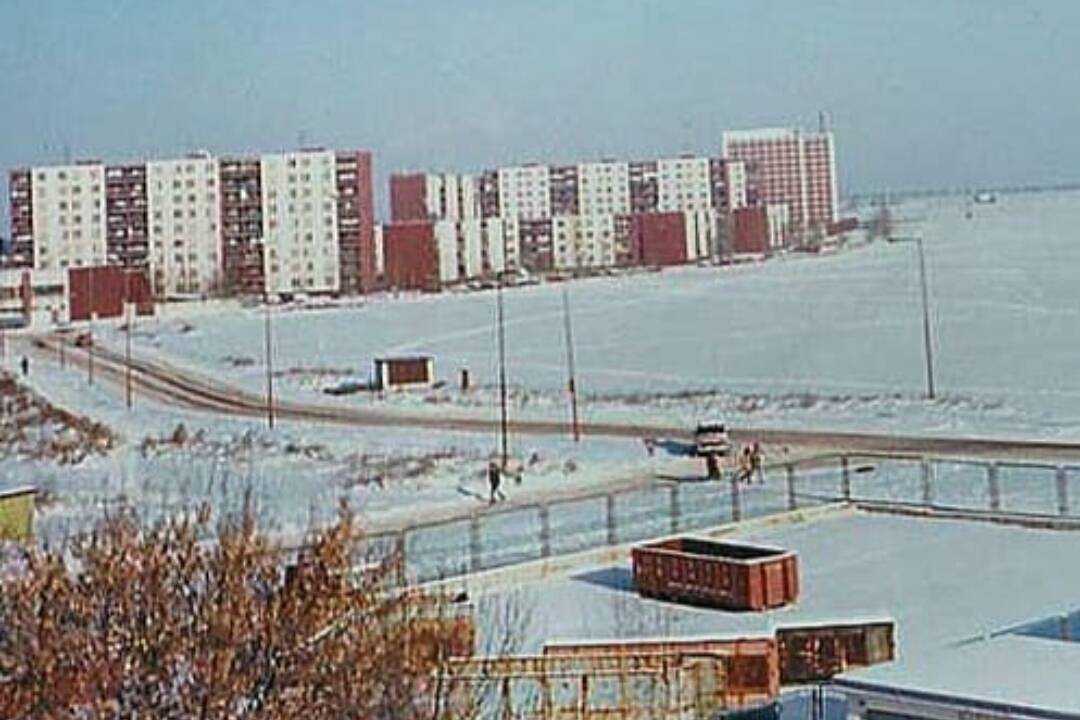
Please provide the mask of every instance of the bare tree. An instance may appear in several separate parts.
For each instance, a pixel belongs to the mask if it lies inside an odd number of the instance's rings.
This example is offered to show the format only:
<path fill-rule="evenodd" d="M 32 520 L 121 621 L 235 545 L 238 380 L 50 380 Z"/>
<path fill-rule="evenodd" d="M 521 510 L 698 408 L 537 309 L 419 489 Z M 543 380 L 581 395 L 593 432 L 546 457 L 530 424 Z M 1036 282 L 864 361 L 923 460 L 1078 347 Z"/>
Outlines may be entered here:
<path fill-rule="evenodd" d="M 461 616 L 445 597 L 398 587 L 397 557 L 355 567 L 354 552 L 360 533 L 348 508 L 342 507 L 337 523 L 328 529 L 312 532 L 290 565 L 282 563 L 282 550 L 257 529 L 252 511 L 208 529 L 209 513 L 142 527 L 130 513 L 105 519 L 92 532 L 57 551 L 25 549 L 14 570 L 0 576 L 0 717 L 47 718 L 401 718 L 431 718 L 439 666 L 452 655 L 472 653 L 472 618 Z"/>

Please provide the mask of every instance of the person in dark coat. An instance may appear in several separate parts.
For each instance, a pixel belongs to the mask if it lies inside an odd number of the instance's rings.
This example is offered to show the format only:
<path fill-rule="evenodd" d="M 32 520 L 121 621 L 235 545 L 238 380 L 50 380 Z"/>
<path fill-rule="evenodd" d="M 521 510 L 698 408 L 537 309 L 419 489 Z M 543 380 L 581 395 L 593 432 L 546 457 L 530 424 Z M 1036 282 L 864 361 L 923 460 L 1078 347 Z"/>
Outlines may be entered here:
<path fill-rule="evenodd" d="M 493 461 L 489 463 L 488 472 L 488 476 L 490 491 L 490 504 L 494 504 L 496 500 L 502 498 L 503 496 L 500 490 L 501 480 L 501 471 L 497 463 Z"/>
<path fill-rule="evenodd" d="M 29 361 L 28 357 L 24 355 L 21 359 L 20 364 L 23 377 L 29 375 Z"/>

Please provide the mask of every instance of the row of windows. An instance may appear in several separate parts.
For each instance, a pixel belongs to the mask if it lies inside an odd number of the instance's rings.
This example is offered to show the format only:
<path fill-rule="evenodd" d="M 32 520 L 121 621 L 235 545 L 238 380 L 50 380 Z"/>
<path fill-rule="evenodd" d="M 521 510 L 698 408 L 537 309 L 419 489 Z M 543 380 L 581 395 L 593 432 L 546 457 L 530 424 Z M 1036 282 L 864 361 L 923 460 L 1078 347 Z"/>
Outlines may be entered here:
<path fill-rule="evenodd" d="M 70 186 L 64 185 L 60 185 L 57 190 L 58 194 L 62 196 L 73 195 L 81 195 L 83 191 L 83 187 L 79 185 L 74 185 Z M 35 197 L 40 198 L 46 197 L 48 193 L 46 187 L 42 186 L 35 190 Z M 88 187 L 91 194 L 100 194 L 101 189 L 99 185 L 95 184 Z"/>

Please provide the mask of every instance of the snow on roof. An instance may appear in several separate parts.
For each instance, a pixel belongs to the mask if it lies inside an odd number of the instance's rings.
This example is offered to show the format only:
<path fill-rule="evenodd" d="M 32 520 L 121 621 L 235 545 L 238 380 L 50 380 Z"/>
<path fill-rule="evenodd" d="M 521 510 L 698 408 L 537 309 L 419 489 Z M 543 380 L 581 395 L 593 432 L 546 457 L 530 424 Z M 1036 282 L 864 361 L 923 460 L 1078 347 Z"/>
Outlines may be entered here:
<path fill-rule="evenodd" d="M 893 681 L 918 685 L 940 671 L 939 685 L 978 686 L 990 668 L 945 657 L 962 651 L 961 641 L 1073 607 L 1080 596 L 1080 574 L 1062 571 L 1074 558 L 1078 538 L 1074 533 L 965 522 L 855 513 L 779 528 L 748 532 L 738 537 L 798 551 L 803 589 L 796 605 L 764 613 L 727 612 L 642 598 L 635 593 L 629 563 L 575 570 L 572 575 L 516 584 L 495 595 L 518 595 L 529 608 L 531 621 L 523 651 L 538 650 L 547 638 L 572 641 L 646 637 L 755 637 L 794 625 L 892 618 L 897 622 L 898 662 L 875 671 Z M 1051 661 L 1019 663 L 993 647 L 994 673 L 1022 675 Z M 1080 671 L 1080 644 L 1055 643 L 1074 646 L 1068 651 L 1049 646 L 1044 657 L 1067 656 Z"/>
<path fill-rule="evenodd" d="M 1080 644 L 1018 636 L 1004 636 L 991 640 L 949 649 L 912 662 L 876 666 L 841 679 L 839 685 L 865 690 L 886 692 L 895 698 L 910 694 L 914 699 L 931 700 L 936 696 L 939 702 L 962 700 L 1047 711 L 1071 711 L 1070 717 L 1080 717 L 1080 685 L 1075 681 L 1080 675 Z"/>

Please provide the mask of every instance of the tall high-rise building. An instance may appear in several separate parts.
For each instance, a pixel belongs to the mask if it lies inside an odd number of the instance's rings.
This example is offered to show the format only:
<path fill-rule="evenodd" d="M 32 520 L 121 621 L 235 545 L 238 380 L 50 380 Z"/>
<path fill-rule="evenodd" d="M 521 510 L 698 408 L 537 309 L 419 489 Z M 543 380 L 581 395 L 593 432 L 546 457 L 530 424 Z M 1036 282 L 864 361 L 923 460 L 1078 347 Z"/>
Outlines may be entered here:
<path fill-rule="evenodd" d="M 214 292 L 221 289 L 222 279 L 220 228 L 220 197 L 217 162 L 207 154 L 203 153 L 180 159 L 151 161 L 146 164 L 145 171 L 148 199 L 151 280 L 154 292 L 160 297 Z"/>
<path fill-rule="evenodd" d="M 377 275 L 374 236 L 374 208 L 370 152 L 311 149 L 289 153 L 214 158 L 204 152 L 181 158 L 110 166 L 97 161 L 13 170 L 9 176 L 12 240 L 3 257 L 4 266 L 43 269 L 106 265 L 147 269 L 154 293 L 161 298 L 180 294 L 225 292 L 260 294 L 268 292 L 357 293 L 374 289 Z"/>
<path fill-rule="evenodd" d="M 722 133 L 722 154 L 725 159 L 742 161 L 746 167 L 748 191 L 750 204 L 788 205 L 792 228 L 800 234 L 825 227 L 836 220 L 838 200 L 834 140 L 831 131 L 809 132 L 796 129 L 759 129 Z"/>

